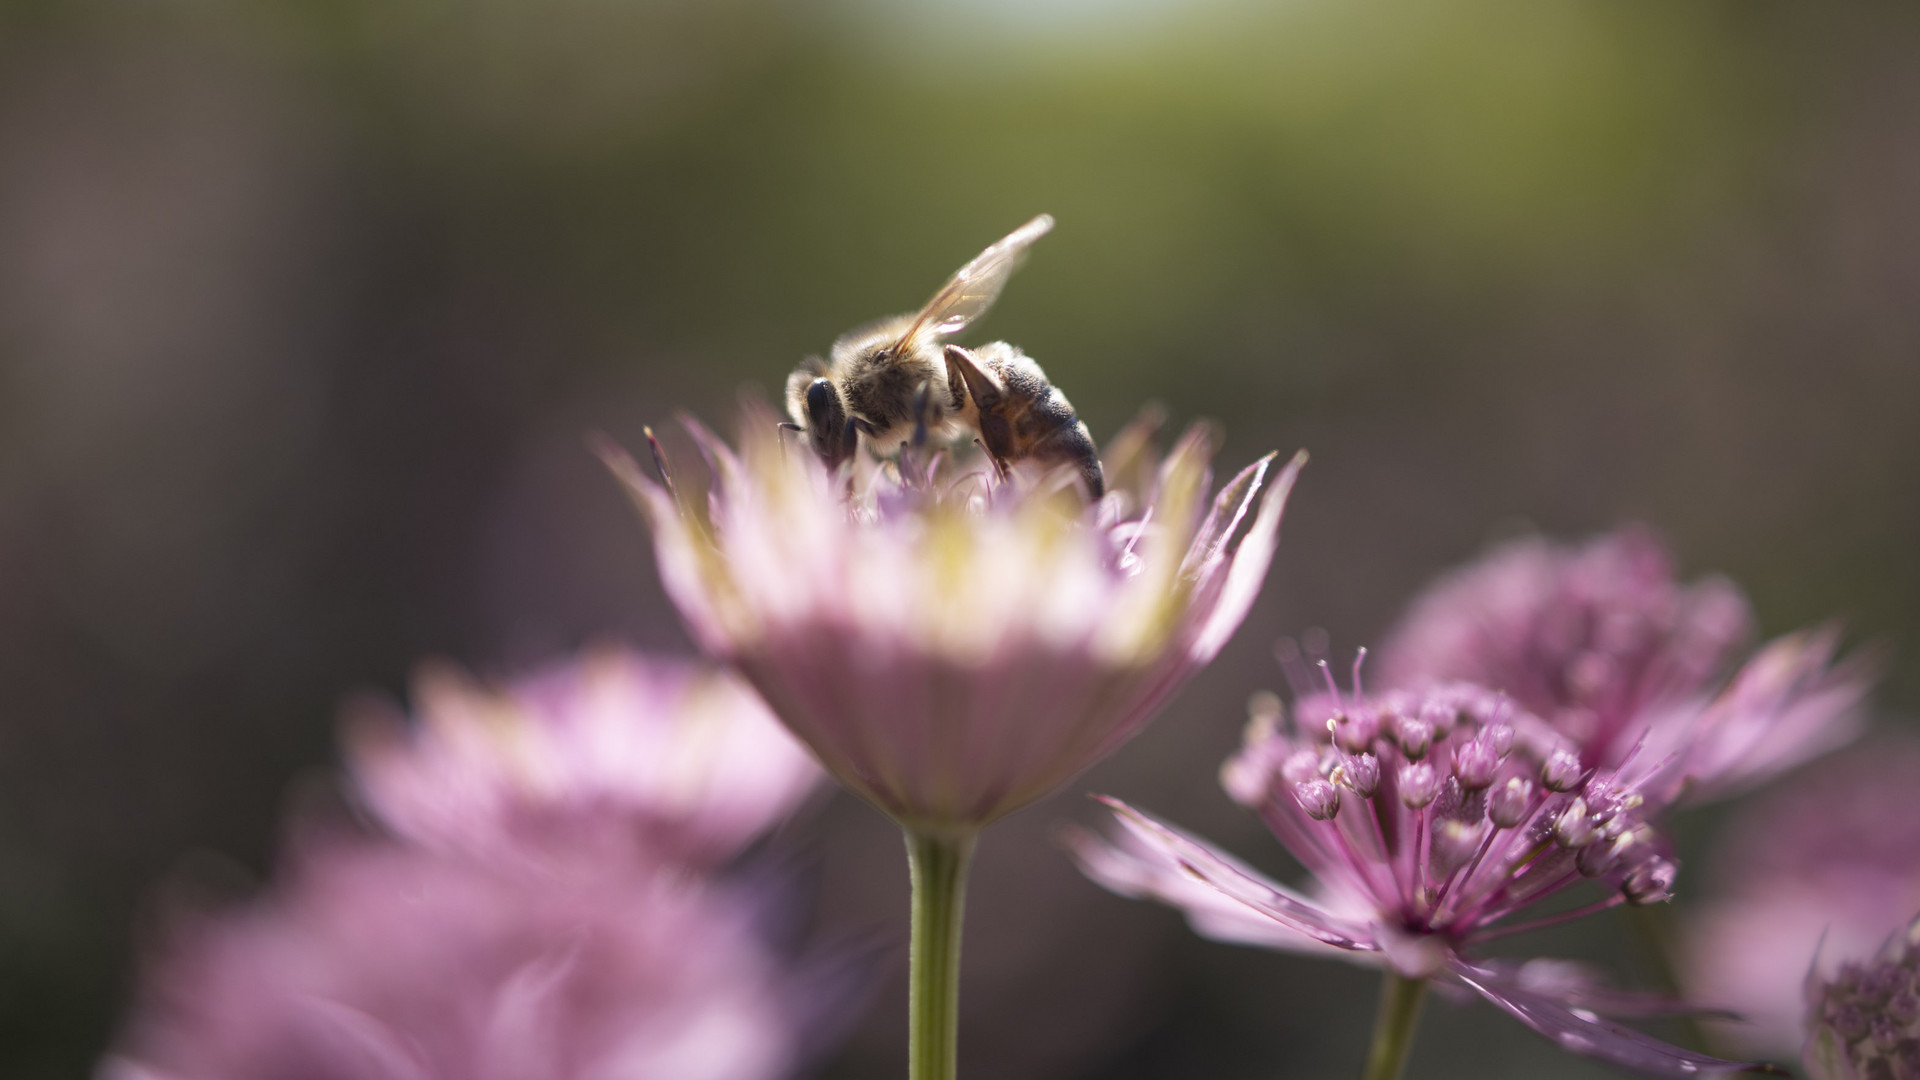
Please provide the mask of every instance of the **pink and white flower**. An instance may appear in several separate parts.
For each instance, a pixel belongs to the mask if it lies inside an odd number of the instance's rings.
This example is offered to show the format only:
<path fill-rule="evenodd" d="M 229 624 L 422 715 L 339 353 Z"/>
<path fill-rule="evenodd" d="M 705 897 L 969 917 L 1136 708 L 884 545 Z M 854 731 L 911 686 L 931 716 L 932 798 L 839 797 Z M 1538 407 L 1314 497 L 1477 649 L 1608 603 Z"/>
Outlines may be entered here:
<path fill-rule="evenodd" d="M 549 880 L 425 848 L 332 835 L 307 837 L 268 893 L 244 906 L 178 918 L 141 984 L 132 1021 L 98 1074 L 101 1080 L 776 1080 L 791 1074 L 822 1020 L 822 1002 L 838 999 L 814 975 L 774 954 L 754 927 L 755 897 L 678 872 L 631 863 Z"/>
<path fill-rule="evenodd" d="M 359 800 L 386 828 L 416 844 L 496 858 L 544 858 L 556 844 L 572 849 L 594 844 L 611 856 L 636 847 L 697 865 L 716 866 L 785 818 L 817 785 L 820 775 L 808 752 L 781 727 L 754 692 L 729 674 L 694 662 L 653 657 L 618 648 L 601 648 L 498 687 L 485 686 L 449 666 L 424 667 L 414 682 L 412 721 L 390 703 L 362 703 L 348 718 L 348 750 L 352 786 Z"/>
<path fill-rule="evenodd" d="M 607 455 L 651 522 L 663 582 L 703 649 L 735 666 L 835 778 L 911 829 L 922 832 L 968 832 L 1048 794 L 1131 738 L 1184 682 L 1215 656 L 1252 605 L 1273 557 L 1284 501 L 1303 459 L 1272 475 L 1271 457 L 1242 470 L 1209 501 L 1210 439 L 1196 428 L 1156 467 L 1139 432 L 1117 439 L 1106 460 L 1115 488 L 1094 505 L 1062 479 L 908 463 L 829 472 L 814 455 L 782 446 L 771 415 L 750 410 L 738 451 L 690 423 L 715 478 L 705 501 L 649 479 L 623 454 Z"/>
<path fill-rule="evenodd" d="M 1684 585 L 1676 579 L 1672 558 L 1648 530 L 1630 526 L 1578 546 L 1561 546 L 1536 537 L 1515 540 L 1443 578 L 1414 601 L 1380 653 L 1385 684 L 1411 688 L 1438 682 L 1468 680 L 1503 691 L 1573 742 L 1587 767 L 1614 767 L 1638 747 L 1646 760 L 1668 762 L 1659 798 L 1699 803 L 1736 793 L 1842 744 L 1862 730 L 1859 709 L 1871 677 L 1861 661 L 1835 663 L 1839 635 L 1830 628 L 1789 635 L 1769 643 L 1727 679 L 1754 624 L 1746 602 L 1731 582 L 1715 577 Z"/>

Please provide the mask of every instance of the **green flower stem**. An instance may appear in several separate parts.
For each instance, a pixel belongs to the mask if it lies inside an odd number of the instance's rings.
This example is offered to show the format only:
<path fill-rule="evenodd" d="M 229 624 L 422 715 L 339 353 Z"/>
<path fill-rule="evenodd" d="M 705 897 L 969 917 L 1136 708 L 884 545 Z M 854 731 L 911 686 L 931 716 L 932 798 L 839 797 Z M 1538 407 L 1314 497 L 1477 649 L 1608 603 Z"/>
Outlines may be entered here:
<path fill-rule="evenodd" d="M 961 936 L 966 878 L 976 838 L 974 833 L 922 833 L 909 829 L 906 835 L 912 882 L 912 916 L 910 966 L 910 1080 L 952 1080 L 956 1077 Z"/>
<path fill-rule="evenodd" d="M 1408 1057 L 1426 983 L 1424 979 L 1408 978 L 1388 969 L 1384 973 L 1381 1000 L 1362 1080 L 1398 1080 Z"/>
<path fill-rule="evenodd" d="M 1626 910 L 1635 935 L 1653 969 L 1653 977 L 1661 991 L 1677 999 L 1682 996 L 1677 967 L 1670 904 L 1627 905 Z M 1715 1044 L 1697 1016 L 1688 1014 L 1680 1017 L 1687 1041 L 1694 1048 L 1709 1053 L 1716 1052 Z"/>

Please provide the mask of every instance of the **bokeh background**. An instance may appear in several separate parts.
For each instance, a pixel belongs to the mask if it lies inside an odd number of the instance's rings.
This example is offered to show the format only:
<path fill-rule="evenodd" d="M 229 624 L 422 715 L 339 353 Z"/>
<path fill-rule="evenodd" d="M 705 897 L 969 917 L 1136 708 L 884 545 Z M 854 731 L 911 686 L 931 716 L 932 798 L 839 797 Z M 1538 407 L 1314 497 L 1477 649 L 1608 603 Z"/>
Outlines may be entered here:
<path fill-rule="evenodd" d="M 1278 635 L 1324 626 L 1338 648 L 1372 641 L 1425 578 L 1519 527 L 1577 536 L 1634 517 L 1661 529 L 1691 573 L 1724 570 L 1746 586 L 1769 633 L 1834 616 L 1890 649 L 1880 723 L 1898 727 L 1920 694 L 1920 9 L 1908 3 L 1610 0 L 990 0 L 970 6 L 866 0 L 77 0 L 0 5 L 0 1076 L 85 1076 L 123 1009 L 146 900 L 168 875 L 266 873 L 289 794 L 327 783 L 340 699 L 359 690 L 400 693 L 414 663 L 438 656 L 501 676 L 604 637 L 684 651 L 637 520 L 583 443 L 597 429 L 628 442 L 681 409 L 724 420 L 742 388 L 770 397 L 794 363 L 858 321 L 912 307 L 981 246 L 1042 209 L 1060 219 L 979 333 L 1024 344 L 1104 438 L 1148 400 L 1224 425 L 1228 464 L 1305 445 L 1313 451 L 1265 597 L 1231 649 L 1137 742 L 1068 792 L 989 833 L 972 896 L 962 1062 L 975 1077 L 1318 1077 L 1356 1071 L 1375 992 L 1368 971 L 1201 943 L 1169 912 L 1108 897 L 1074 873 L 1051 839 L 1062 819 L 1094 820 L 1080 791 L 1117 792 L 1281 870 L 1277 846 L 1214 785 Z M 819 866 L 820 922 L 904 940 L 906 872 L 892 827 L 843 796 L 798 830 Z M 1427 1014 L 1412 1071 L 1424 1076 L 1599 1076 L 1483 1006 L 1437 1002 Z M 901 970 L 862 1029 L 819 1073 L 849 1080 L 896 1075 L 905 1037 Z M 1605 918 L 1544 940 L 1551 951 L 1637 963 Z M 1705 815 L 1684 838 L 1704 853 L 1717 821 Z"/>

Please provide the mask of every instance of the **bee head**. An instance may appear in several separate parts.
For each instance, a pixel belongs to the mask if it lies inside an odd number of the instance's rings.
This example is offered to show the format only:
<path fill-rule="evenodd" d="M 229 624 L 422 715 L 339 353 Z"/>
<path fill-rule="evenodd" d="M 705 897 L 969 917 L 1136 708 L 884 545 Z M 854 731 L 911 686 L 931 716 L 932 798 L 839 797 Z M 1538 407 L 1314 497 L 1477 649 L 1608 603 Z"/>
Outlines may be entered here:
<path fill-rule="evenodd" d="M 858 444 L 857 430 L 832 382 L 825 377 L 817 377 L 807 387 L 805 393 L 806 426 L 810 444 L 815 453 L 833 470 L 853 456 Z"/>

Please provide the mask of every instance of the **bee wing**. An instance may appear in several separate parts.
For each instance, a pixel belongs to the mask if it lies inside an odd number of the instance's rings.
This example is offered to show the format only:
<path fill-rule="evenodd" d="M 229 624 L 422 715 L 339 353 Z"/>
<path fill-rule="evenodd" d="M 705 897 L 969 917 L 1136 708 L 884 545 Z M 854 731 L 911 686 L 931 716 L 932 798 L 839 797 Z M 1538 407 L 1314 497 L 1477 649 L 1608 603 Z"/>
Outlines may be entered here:
<path fill-rule="evenodd" d="M 1042 213 L 989 247 L 955 273 L 921 310 L 896 347 L 903 353 L 922 335 L 945 336 L 959 332 L 986 312 L 995 301 L 1028 247 L 1052 229 L 1055 219 Z"/>

